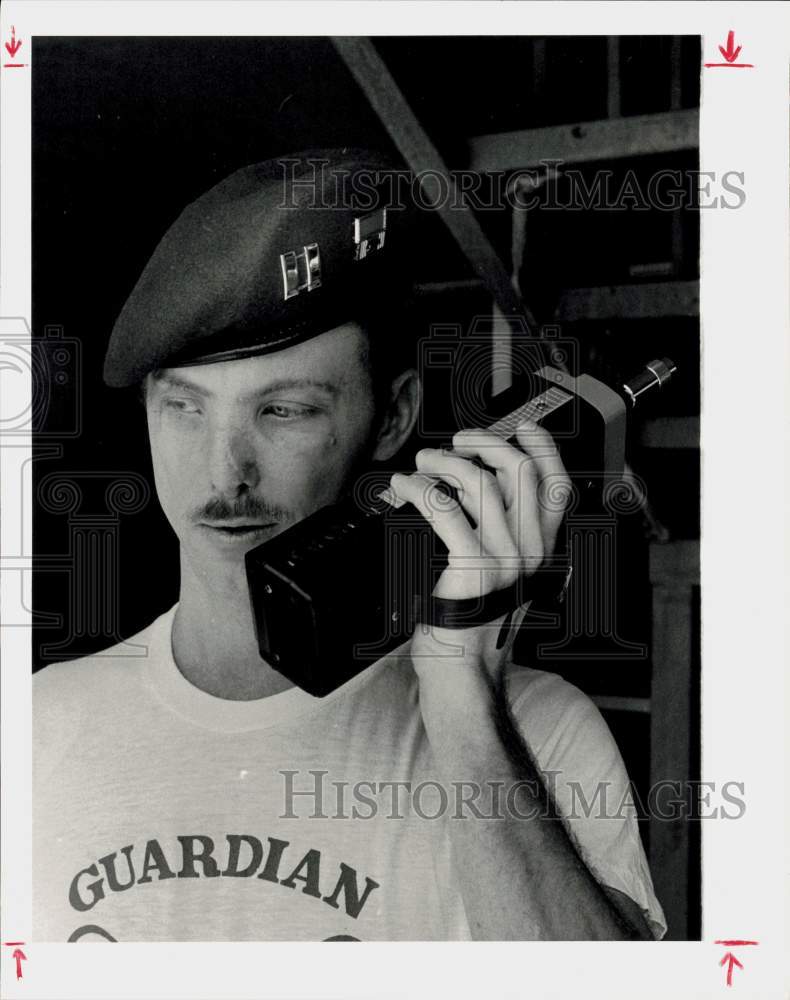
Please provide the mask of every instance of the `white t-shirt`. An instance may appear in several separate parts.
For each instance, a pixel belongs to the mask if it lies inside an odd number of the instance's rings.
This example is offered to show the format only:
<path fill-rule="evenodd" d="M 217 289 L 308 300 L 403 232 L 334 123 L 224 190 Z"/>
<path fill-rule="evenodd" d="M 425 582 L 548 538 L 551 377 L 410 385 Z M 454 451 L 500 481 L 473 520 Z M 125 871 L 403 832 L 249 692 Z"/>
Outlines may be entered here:
<path fill-rule="evenodd" d="M 502 814 L 510 803 L 488 788 L 476 800 L 471 786 L 439 787 L 433 779 L 430 748 L 419 710 L 417 679 L 407 657 L 390 654 L 323 700 L 296 689 L 248 702 L 218 699 L 191 685 L 180 673 L 171 654 L 173 608 L 132 639 L 99 655 L 48 667 L 34 678 L 34 937 L 36 941 L 465 940 L 471 938 L 452 857 L 448 824 L 463 816 Z M 666 930 L 641 845 L 621 755 L 598 711 L 583 693 L 554 674 L 513 666 L 510 688 L 514 713 L 591 870 L 602 884 L 621 890 L 638 902 L 657 938 Z"/>

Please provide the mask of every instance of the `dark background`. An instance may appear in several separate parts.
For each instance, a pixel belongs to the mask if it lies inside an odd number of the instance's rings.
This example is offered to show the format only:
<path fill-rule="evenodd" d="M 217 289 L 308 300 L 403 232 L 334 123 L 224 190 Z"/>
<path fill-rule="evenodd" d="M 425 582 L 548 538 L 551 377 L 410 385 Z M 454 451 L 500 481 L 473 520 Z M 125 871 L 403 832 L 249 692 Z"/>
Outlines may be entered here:
<path fill-rule="evenodd" d="M 152 483 L 142 407 L 132 392 L 106 389 L 101 381 L 102 358 L 113 322 L 159 238 L 187 203 L 239 166 L 309 147 L 355 145 L 391 149 L 385 131 L 327 38 L 41 38 L 33 39 L 33 331 L 42 353 L 35 480 L 34 666 L 101 650 L 141 629 L 178 599 L 178 545 L 145 482 Z M 450 169 L 468 165 L 470 136 L 606 119 L 609 41 L 598 38 L 458 38 L 376 38 L 375 44 Z M 696 213 L 598 212 L 537 212 L 531 220 L 526 269 L 530 304 L 541 322 L 557 322 L 563 291 L 661 280 L 661 263 L 671 260 L 668 283 L 698 278 L 698 221 Z M 628 376 L 653 357 L 673 356 L 683 373 L 661 400 L 660 416 L 690 419 L 699 413 L 699 326 L 697 317 L 659 314 L 643 317 L 578 318 L 562 323 L 562 335 L 579 339 L 579 369 L 607 377 Z M 620 115 L 629 117 L 699 106 L 699 38 L 636 37 L 618 40 Z M 665 540 L 694 540 L 699 534 L 699 449 L 642 445 L 644 425 L 659 411 L 647 406 L 630 431 L 629 460 L 648 485 L 650 501 Z M 490 311 L 490 298 L 474 281 L 470 267 L 436 221 L 433 236 L 416 246 L 418 281 L 435 289 L 425 299 L 425 319 L 467 324 L 472 315 Z M 618 528 L 618 630 L 623 639 L 651 647 L 650 531 L 641 515 L 623 518 Z M 555 662 L 537 665 L 561 672 L 595 697 L 646 698 L 652 689 L 649 657 L 594 663 Z M 649 781 L 649 715 L 615 708 L 606 713 L 638 789 Z M 583 169 L 635 170 L 641 177 L 663 167 L 694 170 L 696 150 L 587 163 Z M 510 213 L 480 213 L 481 223 L 507 265 L 510 258 Z M 688 936 L 699 933 L 698 851 L 692 851 Z M 692 685 L 692 777 L 698 772 L 697 686 Z M 694 633 L 694 678 L 698 673 L 698 633 Z M 445 401 L 435 392 L 431 404 L 440 410 Z M 79 574 L 78 561 L 99 571 Z M 675 51 L 674 98 L 669 83 Z"/>

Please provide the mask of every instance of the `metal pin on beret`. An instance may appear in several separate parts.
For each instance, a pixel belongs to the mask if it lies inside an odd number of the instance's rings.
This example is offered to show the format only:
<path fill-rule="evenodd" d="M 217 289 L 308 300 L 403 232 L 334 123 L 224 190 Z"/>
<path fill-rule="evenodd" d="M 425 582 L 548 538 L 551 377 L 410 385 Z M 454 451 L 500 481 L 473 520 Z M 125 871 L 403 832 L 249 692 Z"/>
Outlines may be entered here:
<path fill-rule="evenodd" d="M 279 350 L 369 313 L 370 309 L 384 310 L 408 288 L 409 234 L 413 212 L 396 195 L 400 186 L 391 182 L 399 169 L 383 155 L 353 149 L 313 150 L 243 167 L 187 206 L 159 243 L 114 324 L 104 364 L 104 381 L 115 388 L 133 385 L 158 368 L 216 362 Z"/>

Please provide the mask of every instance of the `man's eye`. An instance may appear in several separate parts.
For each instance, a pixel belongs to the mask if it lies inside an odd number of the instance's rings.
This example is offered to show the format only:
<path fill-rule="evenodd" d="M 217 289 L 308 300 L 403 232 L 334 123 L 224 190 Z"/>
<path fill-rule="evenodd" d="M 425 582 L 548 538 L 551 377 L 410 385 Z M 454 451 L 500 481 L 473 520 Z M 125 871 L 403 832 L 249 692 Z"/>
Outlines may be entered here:
<path fill-rule="evenodd" d="M 261 409 L 261 415 L 266 416 L 271 416 L 283 420 L 291 420 L 313 416 L 316 411 L 311 407 L 304 405 L 289 403 L 269 403 Z"/>
<path fill-rule="evenodd" d="M 164 402 L 165 407 L 176 412 L 186 414 L 199 412 L 199 407 L 193 400 L 182 398 L 167 398 Z"/>

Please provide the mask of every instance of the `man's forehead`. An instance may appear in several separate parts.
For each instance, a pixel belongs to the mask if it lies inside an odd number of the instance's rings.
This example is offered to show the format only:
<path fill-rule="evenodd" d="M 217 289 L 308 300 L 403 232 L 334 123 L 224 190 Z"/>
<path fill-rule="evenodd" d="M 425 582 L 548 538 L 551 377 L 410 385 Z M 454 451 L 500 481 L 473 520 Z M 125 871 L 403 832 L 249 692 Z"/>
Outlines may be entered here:
<path fill-rule="evenodd" d="M 348 323 L 323 333 L 309 341 L 273 353 L 202 364 L 197 364 L 157 369 L 148 376 L 154 383 L 164 387 L 180 389 L 208 397 L 229 390 L 245 396 L 290 389 L 314 389 L 336 396 L 347 384 L 358 381 L 367 353 L 367 337 L 361 327 L 354 323 Z"/>

